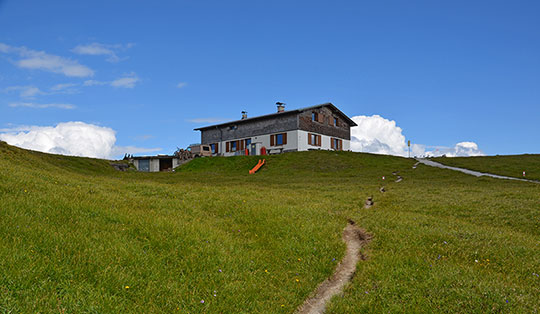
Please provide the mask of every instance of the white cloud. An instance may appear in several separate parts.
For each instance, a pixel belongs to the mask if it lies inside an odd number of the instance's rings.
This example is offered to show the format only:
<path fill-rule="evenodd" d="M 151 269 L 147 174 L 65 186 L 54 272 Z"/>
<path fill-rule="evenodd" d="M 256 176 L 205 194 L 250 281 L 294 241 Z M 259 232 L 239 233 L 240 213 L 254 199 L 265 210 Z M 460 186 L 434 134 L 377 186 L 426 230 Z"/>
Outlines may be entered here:
<path fill-rule="evenodd" d="M 195 123 L 216 123 L 226 121 L 226 119 L 220 118 L 193 118 L 195 119 L 191 119 L 187 120 L 188 122 Z"/>
<path fill-rule="evenodd" d="M 95 42 L 89 44 L 76 46 L 72 51 L 75 53 L 83 55 L 105 55 L 109 57 L 105 61 L 112 62 L 118 62 L 122 60 L 122 59 L 118 57 L 117 52 L 125 50 L 131 48 L 133 44 L 122 45 L 118 44 L 113 45 L 97 43 Z"/>
<path fill-rule="evenodd" d="M 141 148 L 130 146 L 123 147 L 115 146 L 116 138 L 116 132 L 112 129 L 82 122 L 67 122 L 60 123 L 55 126 L 30 126 L 1 130 L 0 136 L 0 140 L 6 141 L 8 144 L 24 148 L 43 152 L 67 155 L 91 157 L 108 159 L 121 154 L 128 153 L 135 153 L 157 151 L 162 150 L 159 148 Z"/>
<path fill-rule="evenodd" d="M 42 109 L 49 108 L 68 109 L 72 109 L 77 108 L 73 105 L 69 104 L 41 104 L 25 102 L 20 102 L 18 103 L 10 103 L 9 106 L 12 107 L 22 107 L 33 108 Z"/>
<path fill-rule="evenodd" d="M 33 98 L 37 95 L 39 95 L 46 94 L 38 88 L 34 86 L 12 86 L 4 89 L 3 91 L 8 93 L 14 91 L 19 91 L 19 93 L 20 97 L 25 98 Z"/>
<path fill-rule="evenodd" d="M 84 77 L 93 76 L 94 71 L 87 67 L 80 64 L 75 60 L 45 53 L 44 51 L 37 51 L 28 49 L 25 47 L 15 47 L 0 43 L 0 52 L 19 55 L 20 59 L 14 63 L 21 68 L 35 69 L 57 73 L 72 77 Z"/>
<path fill-rule="evenodd" d="M 178 88 L 182 88 L 186 86 L 188 84 L 184 82 L 181 82 L 177 84 L 176 87 Z"/>
<path fill-rule="evenodd" d="M 57 84 L 50 88 L 52 92 L 53 91 L 64 91 L 69 90 L 73 87 L 77 86 L 79 84 L 71 83 L 65 83 L 63 84 Z"/>
<path fill-rule="evenodd" d="M 448 157 L 455 157 L 478 156 L 483 156 L 484 154 L 478 147 L 477 143 L 471 142 L 461 142 L 452 147 L 443 147 L 445 146 L 437 147 L 433 147 L 436 149 L 425 153 L 426 156 L 432 156 L 432 157 L 444 155 Z"/>
<path fill-rule="evenodd" d="M 140 80 L 134 73 L 132 73 L 128 76 L 127 76 L 114 80 L 110 83 L 111 86 L 119 88 L 134 88 L 137 82 L 141 81 Z"/>
<path fill-rule="evenodd" d="M 83 86 L 94 86 L 107 85 L 108 83 L 108 82 L 93 80 L 87 80 L 83 82 Z"/>
<path fill-rule="evenodd" d="M 364 152 L 402 156 L 408 156 L 408 148 L 406 139 L 401 128 L 397 126 L 395 121 L 386 119 L 378 115 L 371 116 L 355 116 L 351 119 L 356 122 L 359 126 L 351 128 L 351 150 L 360 152 Z M 483 155 L 482 151 L 478 149 L 478 145 L 473 142 L 461 142 L 452 147 L 432 147 L 436 150 L 425 151 L 428 146 L 421 144 L 411 144 L 411 156 L 438 156 L 445 155 L 449 157 L 458 156 L 472 156 Z"/>

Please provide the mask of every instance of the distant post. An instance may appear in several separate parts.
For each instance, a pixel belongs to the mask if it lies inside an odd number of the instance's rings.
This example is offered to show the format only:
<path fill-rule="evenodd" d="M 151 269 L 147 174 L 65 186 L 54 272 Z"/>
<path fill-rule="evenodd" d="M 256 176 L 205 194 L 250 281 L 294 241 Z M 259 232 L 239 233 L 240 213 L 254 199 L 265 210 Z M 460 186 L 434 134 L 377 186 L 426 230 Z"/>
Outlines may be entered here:
<path fill-rule="evenodd" d="M 408 156 L 410 159 L 410 147 L 411 143 L 409 139 L 408 141 Z"/>

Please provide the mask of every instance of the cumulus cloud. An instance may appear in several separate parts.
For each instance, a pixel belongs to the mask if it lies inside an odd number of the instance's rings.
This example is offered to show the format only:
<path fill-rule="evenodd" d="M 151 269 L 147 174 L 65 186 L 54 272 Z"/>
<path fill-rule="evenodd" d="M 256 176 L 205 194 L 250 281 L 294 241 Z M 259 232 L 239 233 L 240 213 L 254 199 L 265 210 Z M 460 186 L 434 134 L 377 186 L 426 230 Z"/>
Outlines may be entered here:
<path fill-rule="evenodd" d="M 452 147 L 447 147 L 441 146 L 437 147 L 433 147 L 434 150 L 426 151 L 424 155 L 430 157 L 442 156 L 443 155 L 449 157 L 456 157 L 479 156 L 483 156 L 484 154 L 479 148 L 477 144 L 473 142 L 461 142 Z"/>
<path fill-rule="evenodd" d="M 141 148 L 130 146 L 123 147 L 119 146 L 115 146 L 116 138 L 116 132 L 112 129 L 82 122 L 67 122 L 60 123 L 55 126 L 33 126 L 21 127 L 10 129 L 2 129 L 3 133 L 0 133 L 0 140 L 6 141 L 8 144 L 24 148 L 43 152 L 67 155 L 80 156 L 109 159 L 116 155 L 155 151 L 162 150 L 159 148 Z"/>
<path fill-rule="evenodd" d="M 57 73 L 72 77 L 86 77 L 94 75 L 94 71 L 88 67 L 80 64 L 75 60 L 46 53 L 43 51 L 32 50 L 25 47 L 15 47 L 0 43 L 0 52 L 10 54 L 18 55 L 20 59 L 14 62 L 18 67 L 30 69 L 35 69 Z"/>
<path fill-rule="evenodd" d="M 89 44 L 76 46 L 72 51 L 77 54 L 86 55 L 103 55 L 107 56 L 106 61 L 111 62 L 118 62 L 124 60 L 117 56 L 117 52 L 125 50 L 130 48 L 134 45 L 132 44 L 123 45 L 119 44 L 111 45 L 107 44 L 103 44 L 94 42 Z"/>
<path fill-rule="evenodd" d="M 134 73 L 132 73 L 127 76 L 114 80 L 110 83 L 111 86 L 119 88 L 134 88 L 137 82 L 141 81 L 140 80 Z"/>
<path fill-rule="evenodd" d="M 73 105 L 69 104 L 41 104 L 25 102 L 20 102 L 18 103 L 10 103 L 9 106 L 12 107 L 22 107 L 33 108 L 42 109 L 49 108 L 68 109 L 72 109 L 77 108 Z"/>
<path fill-rule="evenodd" d="M 386 119 L 378 115 L 366 116 L 353 116 L 351 119 L 356 122 L 359 126 L 351 128 L 351 150 L 360 152 L 364 152 L 402 156 L 408 156 L 408 148 L 406 139 L 401 128 L 397 126 L 395 121 Z M 421 144 L 411 144 L 411 156 L 438 156 L 445 155 L 449 157 L 460 156 L 473 156 L 484 155 L 475 142 L 461 142 L 452 147 L 431 147 Z M 435 148 L 435 150 L 429 150 L 429 148 Z"/>

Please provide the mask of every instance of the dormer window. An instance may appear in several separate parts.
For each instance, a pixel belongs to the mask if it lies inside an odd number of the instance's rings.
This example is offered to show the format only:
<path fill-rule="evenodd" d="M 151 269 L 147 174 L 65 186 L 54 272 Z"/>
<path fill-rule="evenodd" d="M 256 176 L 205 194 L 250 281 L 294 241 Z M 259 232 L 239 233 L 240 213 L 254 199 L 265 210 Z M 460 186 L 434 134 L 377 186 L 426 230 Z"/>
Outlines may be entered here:
<path fill-rule="evenodd" d="M 312 114 L 312 121 L 317 122 L 318 122 L 318 113 L 314 112 Z"/>
<path fill-rule="evenodd" d="M 338 119 L 334 117 L 333 120 L 333 124 L 334 126 L 338 126 Z"/>

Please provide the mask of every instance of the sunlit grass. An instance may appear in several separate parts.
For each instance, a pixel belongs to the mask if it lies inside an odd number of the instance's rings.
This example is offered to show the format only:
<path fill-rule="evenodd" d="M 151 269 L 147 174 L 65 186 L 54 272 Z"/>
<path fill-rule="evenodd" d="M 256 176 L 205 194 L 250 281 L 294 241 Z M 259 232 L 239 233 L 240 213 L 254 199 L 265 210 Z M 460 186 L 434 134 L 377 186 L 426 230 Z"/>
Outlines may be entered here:
<path fill-rule="evenodd" d="M 290 313 L 331 273 L 345 251 L 340 235 L 349 217 L 375 236 L 364 252 L 369 259 L 360 263 L 357 275 L 342 297 L 335 298 L 329 310 L 336 313 L 422 311 L 469 312 L 501 311 L 530 312 L 538 309 L 540 262 L 539 187 L 531 184 L 472 177 L 450 171 L 420 166 L 413 171 L 414 160 L 365 154 L 324 152 L 293 153 L 267 157 L 267 164 L 254 176 L 247 171 L 257 163 L 258 157 L 210 158 L 197 159 L 172 173 L 125 173 L 114 171 L 106 161 L 35 153 L 0 144 L 0 310 L 4 312 L 129 312 Z M 362 208 L 365 197 L 374 195 L 376 205 L 368 210 Z M 392 173 L 397 169 L 405 180 L 394 184 Z M 384 184 L 389 192 L 382 194 L 377 190 Z"/>

